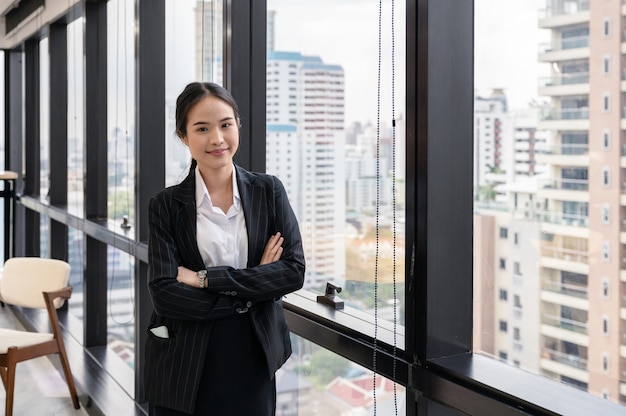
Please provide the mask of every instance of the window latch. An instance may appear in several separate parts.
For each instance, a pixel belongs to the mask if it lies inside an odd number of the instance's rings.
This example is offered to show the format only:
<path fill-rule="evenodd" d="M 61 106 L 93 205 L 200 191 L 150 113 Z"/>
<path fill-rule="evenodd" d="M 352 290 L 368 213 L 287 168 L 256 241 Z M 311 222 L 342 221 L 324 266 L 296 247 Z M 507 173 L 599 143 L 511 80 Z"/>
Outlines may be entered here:
<path fill-rule="evenodd" d="M 327 283 L 325 293 L 324 295 L 317 295 L 317 302 L 325 304 L 330 306 L 335 309 L 344 309 L 344 302 L 336 294 L 341 292 L 342 288 L 334 285 L 328 282 Z"/>

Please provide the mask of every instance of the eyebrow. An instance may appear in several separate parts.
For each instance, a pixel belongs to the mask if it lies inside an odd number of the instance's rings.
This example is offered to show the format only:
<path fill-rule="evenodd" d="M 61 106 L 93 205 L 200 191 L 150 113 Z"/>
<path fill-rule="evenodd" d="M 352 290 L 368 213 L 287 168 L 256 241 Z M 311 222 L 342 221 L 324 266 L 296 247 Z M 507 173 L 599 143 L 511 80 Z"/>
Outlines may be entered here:
<path fill-rule="evenodd" d="M 229 116 L 224 118 L 220 120 L 219 119 L 219 123 L 226 121 L 233 120 L 236 118 Z M 194 123 L 193 122 L 192 126 L 204 124 L 210 124 L 209 122 L 203 121 L 199 121 Z"/>

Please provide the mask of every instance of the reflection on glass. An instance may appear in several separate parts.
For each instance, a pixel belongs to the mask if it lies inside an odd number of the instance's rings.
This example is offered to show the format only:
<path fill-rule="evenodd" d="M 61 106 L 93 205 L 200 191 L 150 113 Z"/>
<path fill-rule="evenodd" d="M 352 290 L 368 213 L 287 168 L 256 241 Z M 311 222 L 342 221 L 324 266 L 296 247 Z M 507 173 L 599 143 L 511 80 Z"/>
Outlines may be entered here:
<path fill-rule="evenodd" d="M 547 1 L 537 20 L 536 2 L 483 0 L 475 1 L 475 55 L 474 148 L 474 279 L 475 317 L 474 350 L 626 406 L 626 264 L 624 260 L 624 224 L 626 213 L 622 180 L 624 173 L 624 110 L 620 107 L 624 66 L 622 51 L 625 39 L 621 31 L 622 11 L 618 1 L 612 9 L 597 2 L 566 0 Z M 495 27 L 485 22 L 499 22 Z M 596 25 L 603 30 L 589 30 Z"/>
<path fill-rule="evenodd" d="M 134 124 L 136 103 L 135 94 L 135 17 L 134 1 L 111 0 L 107 2 L 108 62 L 107 100 L 108 104 L 108 199 L 108 218 L 112 220 L 120 220 L 125 216 L 132 220 L 134 215 L 135 153 L 135 128 Z"/>
<path fill-rule="evenodd" d="M 49 216 L 45 214 L 41 214 L 40 217 L 40 257 L 45 258 L 49 258 L 50 256 L 49 237 L 50 239 L 50 220 Z"/>
<path fill-rule="evenodd" d="M 186 147 L 175 135 L 175 116 L 176 98 L 188 83 L 196 81 L 205 81 L 223 84 L 223 0 L 166 0 L 166 128 L 165 152 L 166 156 L 166 185 L 172 185 L 180 182 L 187 174 L 191 157 Z"/>
<path fill-rule="evenodd" d="M 5 143 L 5 134 L 4 103 L 4 99 L 0 104 L 0 169 L 4 171 Z M 0 241 L 0 253 L 4 253 L 4 240 L 3 237 Z M 0 96 L 5 97 L 4 82 L 0 87 Z M 0 79 L 4 79 L 4 65 L 0 70 Z M 1 208 L 0 206 L 0 212 L 3 219 L 5 214 L 4 209 L 4 205 L 3 203 Z M 4 235 L 4 221 L 0 226 L 0 235 Z M 4 52 L 0 50 L 0 60 L 4 63 Z"/>
<path fill-rule="evenodd" d="M 40 195 L 43 199 L 48 197 L 49 185 L 50 165 L 49 160 L 50 150 L 49 146 L 50 142 L 50 124 L 49 120 L 50 108 L 50 96 L 49 57 L 48 38 L 45 38 L 40 41 L 39 49 L 40 69 L 39 73 L 40 81 L 40 97 L 39 101 L 40 111 Z"/>
<path fill-rule="evenodd" d="M 307 271 L 304 289 L 323 294 L 327 281 L 342 287 L 341 297 L 347 305 L 373 314 L 376 309 L 379 317 L 402 324 L 404 320 L 405 125 L 403 96 L 392 97 L 392 83 L 395 79 L 395 91 L 404 91 L 404 36 L 395 36 L 395 54 L 392 67 L 391 43 L 391 14 L 386 8 L 382 21 L 382 52 L 385 56 L 380 65 L 380 101 L 377 93 L 378 65 L 378 23 L 379 3 L 375 1 L 345 2 L 326 1 L 300 2 L 268 0 L 267 69 L 267 121 L 266 160 L 267 172 L 278 176 L 284 183 L 301 228 L 307 263 Z M 404 33 L 404 5 L 397 5 L 395 17 L 396 33 Z"/>
<path fill-rule="evenodd" d="M 84 271 L 85 267 L 84 260 L 84 234 L 75 228 L 68 227 L 68 262 L 70 265 L 70 276 L 68 285 L 73 288 L 71 297 L 68 301 L 68 309 L 69 313 L 76 317 L 78 322 L 82 322 L 84 317 Z M 67 330 L 74 331 L 78 331 L 83 329 L 69 325 Z M 77 340 L 82 340 L 82 333 L 72 333 Z M 45 241 L 49 239 L 49 234 L 46 229 Z M 44 240 L 44 231 L 42 230 L 42 243 Z"/>
<path fill-rule="evenodd" d="M 83 55 L 84 19 L 80 18 L 67 25 L 68 61 L 68 123 L 67 127 L 68 135 L 67 145 L 68 189 L 67 201 L 68 205 L 68 210 L 76 215 L 82 215 L 83 209 L 84 173 L 84 120 L 85 116 L 84 83 L 85 76 Z"/>
<path fill-rule="evenodd" d="M 134 356 L 134 326 L 135 322 L 134 311 L 134 272 L 135 258 L 126 253 L 109 246 L 107 255 L 108 285 L 107 295 L 108 301 L 108 340 L 107 347 L 114 352 L 115 356 L 120 357 L 125 364 L 134 369 L 135 365 Z"/>
<path fill-rule="evenodd" d="M 293 334 L 292 335 L 293 355 L 276 374 L 277 390 L 277 416 L 350 415 L 363 415 L 378 414 L 383 415 L 406 414 L 405 392 L 404 388 L 379 375 L 374 376 L 372 372 L 334 353 Z"/>

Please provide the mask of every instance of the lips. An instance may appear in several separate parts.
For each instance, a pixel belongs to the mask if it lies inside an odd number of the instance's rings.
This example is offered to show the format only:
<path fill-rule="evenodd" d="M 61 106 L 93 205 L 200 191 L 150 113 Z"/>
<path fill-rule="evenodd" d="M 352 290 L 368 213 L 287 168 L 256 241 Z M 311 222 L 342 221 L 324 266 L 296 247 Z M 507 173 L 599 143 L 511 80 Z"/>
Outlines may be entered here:
<path fill-rule="evenodd" d="M 216 149 L 214 150 L 208 152 L 208 153 L 214 156 L 220 156 L 227 152 L 228 149 Z"/>

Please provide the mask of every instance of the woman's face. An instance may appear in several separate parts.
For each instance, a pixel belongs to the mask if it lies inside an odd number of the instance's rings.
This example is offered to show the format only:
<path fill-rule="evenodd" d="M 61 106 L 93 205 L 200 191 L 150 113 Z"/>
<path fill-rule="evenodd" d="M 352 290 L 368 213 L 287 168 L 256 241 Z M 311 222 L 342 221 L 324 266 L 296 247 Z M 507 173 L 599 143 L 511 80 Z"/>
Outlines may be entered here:
<path fill-rule="evenodd" d="M 233 108 L 226 102 L 214 96 L 209 95 L 198 102 L 189 112 L 187 116 L 186 135 L 182 137 L 183 142 L 187 145 L 192 157 L 197 161 L 200 172 L 207 172 L 224 168 L 231 169 L 234 155 L 238 149 L 239 135 L 238 121 L 236 120 Z"/>

